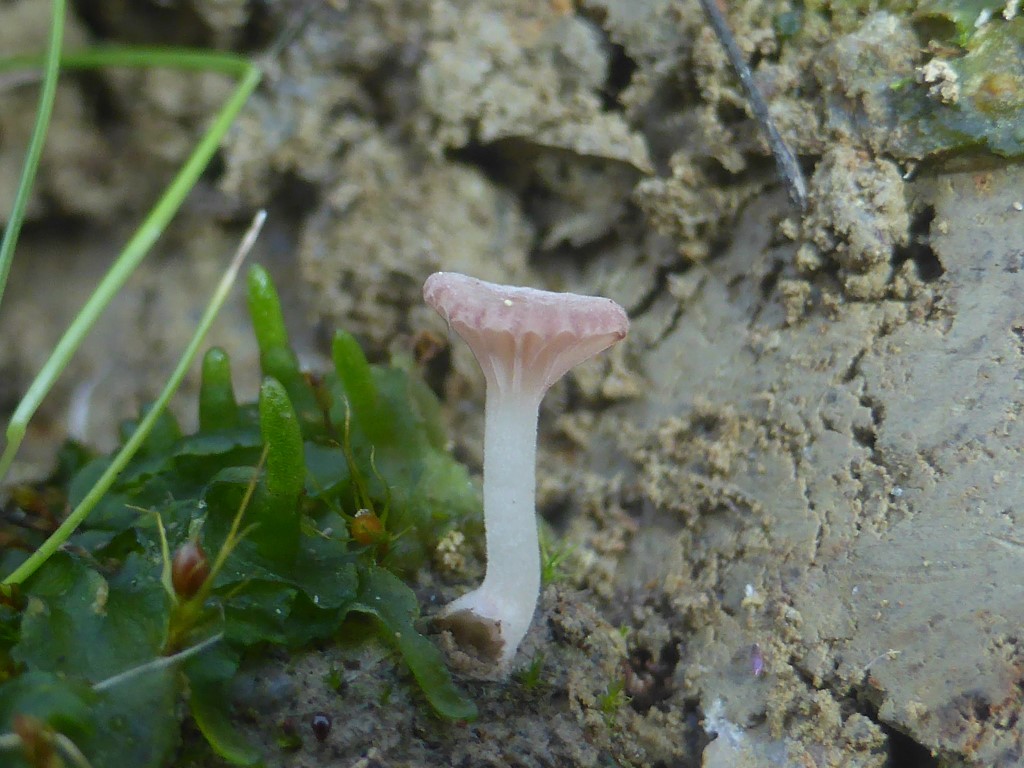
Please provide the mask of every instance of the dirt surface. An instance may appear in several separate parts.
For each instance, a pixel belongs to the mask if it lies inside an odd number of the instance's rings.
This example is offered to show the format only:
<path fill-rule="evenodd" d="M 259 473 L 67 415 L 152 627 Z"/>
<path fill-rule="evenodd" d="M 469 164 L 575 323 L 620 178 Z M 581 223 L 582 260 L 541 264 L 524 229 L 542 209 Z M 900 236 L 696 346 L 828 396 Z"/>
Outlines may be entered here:
<path fill-rule="evenodd" d="M 780 125 L 807 169 L 812 203 L 805 214 L 790 206 L 734 77 L 696 2 L 666 0 L 339 2 L 318 9 L 289 41 L 168 238 L 130 284 L 48 405 L 18 471 L 38 474 L 92 381 L 85 435 L 102 445 L 114 421 L 153 394 L 172 362 L 253 205 L 268 205 L 272 224 L 256 258 L 269 262 L 291 300 L 291 323 L 315 367 L 320 344 L 338 324 L 356 333 L 375 359 L 410 350 L 418 333 L 446 331 L 419 299 L 423 278 L 441 268 L 489 279 L 607 295 L 628 307 L 634 324 L 629 341 L 556 386 L 543 405 L 538 508 L 568 553 L 559 581 L 548 586 L 512 676 L 501 682 L 464 680 L 482 712 L 474 724 L 444 724 L 432 718 L 386 647 L 350 642 L 253 664 L 238 682 L 238 728 L 266 749 L 269 765 L 419 766 L 1014 766 L 1024 761 L 1020 478 L 1024 295 L 1024 168 L 979 152 L 948 164 L 900 155 L 888 94 L 895 79 L 929 91 L 926 44 L 907 16 L 837 5 L 828 24 L 809 13 L 797 38 L 780 33 L 789 2 L 752 0 L 730 11 L 730 20 Z M 69 79 L 62 87 L 30 222 L 0 319 L 0 404 L 8 410 L 87 291 L 228 91 L 220 78 L 146 73 Z M 296 5 L 256 12 L 246 3 L 143 5 L 128 15 L 82 1 L 72 39 L 166 40 L 172 21 L 187 43 L 263 51 L 302 14 Z M 453 340 L 450 367 L 436 372 L 461 457 L 480 466 L 482 379 L 467 348 Z M 449 541 L 418 586 L 426 614 L 476 582 L 481 572 L 481 542 Z M 13 189 L 36 93 L 29 84 L 8 84 L 0 94 L 0 190 Z M 46 28 L 44 5 L 22 0 L 0 6 L 0 30 L 24 30 L 6 50 L 37 50 Z M 230 347 L 242 392 L 252 392 L 254 362 L 241 306 L 233 306 L 212 338 Z M 189 737 L 180 765 L 220 765 Z M 334 720 L 326 740 L 314 739 L 308 721 L 319 712 Z"/>

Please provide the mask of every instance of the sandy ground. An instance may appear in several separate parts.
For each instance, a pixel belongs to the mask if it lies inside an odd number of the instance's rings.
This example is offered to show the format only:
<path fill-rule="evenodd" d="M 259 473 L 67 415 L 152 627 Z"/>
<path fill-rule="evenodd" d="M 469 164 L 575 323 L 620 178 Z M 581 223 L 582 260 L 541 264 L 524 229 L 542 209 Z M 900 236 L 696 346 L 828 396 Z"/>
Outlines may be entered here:
<path fill-rule="evenodd" d="M 629 309 L 634 325 L 628 342 L 558 385 L 543 405 L 539 510 L 571 550 L 562 580 L 548 587 L 514 674 L 505 682 L 463 681 L 482 709 L 478 722 L 452 725 L 431 719 L 384 647 L 345 643 L 257 664 L 239 681 L 239 727 L 266 747 L 269 766 L 429 766 L 1014 766 L 1024 760 L 1020 511 L 1024 345 L 1024 168 L 981 152 L 945 165 L 902 154 L 884 101 L 888 83 L 925 63 L 920 41 L 903 17 L 849 12 L 787 44 L 776 23 L 791 5 L 768 0 L 737 4 L 730 17 L 782 129 L 809 171 L 811 208 L 803 215 L 789 204 L 723 55 L 696 3 L 663 0 L 340 2 L 319 9 L 277 60 L 178 223 L 117 302 L 44 410 L 18 472 L 38 475 L 67 425 L 67 405 L 96 381 L 85 429 L 98 445 L 111 439 L 113 423 L 155 392 L 180 347 L 252 207 L 269 206 L 272 225 L 257 254 L 282 281 L 300 346 L 314 365 L 325 332 L 339 324 L 357 334 L 375 359 L 409 348 L 418 331 L 445 331 L 419 298 L 423 278 L 440 267 L 496 280 L 610 295 Z M 228 89 L 220 78 L 149 73 L 66 80 L 23 246 L 0 319 L 0 406 L 9 409 L 80 301 Z M 155 4 L 124 15 L 85 3 L 71 39 L 164 40 L 173 20 L 189 43 L 262 48 L 293 20 L 290 6 L 254 17 L 248 3 L 227 1 L 190 7 Z M 444 385 L 458 451 L 475 467 L 480 463 L 482 381 L 468 350 L 456 342 Z M 32 87 L 8 84 L 0 94 L 0 189 L 12 190 L 35 96 Z M 0 7 L 5 50 L 35 50 L 46 26 L 46 4 L 20 0 Z M 468 542 L 465 567 L 423 573 L 419 591 L 427 612 L 479 578 L 480 544 Z M 253 356 L 242 307 L 229 307 L 212 340 L 232 349 L 242 390 L 253 391 Z M 318 711 L 332 715 L 334 728 L 322 744 L 309 735 L 307 720 Z M 218 765 L 189 739 L 181 765 Z M 293 726 L 305 738 L 294 751 L 280 749 L 278 735 Z"/>

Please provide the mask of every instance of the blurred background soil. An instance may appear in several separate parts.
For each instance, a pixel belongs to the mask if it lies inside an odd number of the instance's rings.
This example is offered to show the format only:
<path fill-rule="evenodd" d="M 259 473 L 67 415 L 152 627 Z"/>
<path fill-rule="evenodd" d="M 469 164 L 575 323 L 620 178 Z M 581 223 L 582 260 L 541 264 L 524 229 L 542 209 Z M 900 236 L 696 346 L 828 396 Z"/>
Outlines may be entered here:
<path fill-rule="evenodd" d="M 17 475 L 45 477 L 54 449 L 69 432 L 101 447 L 114 443 L 117 422 L 157 393 L 255 207 L 267 206 L 270 220 L 256 253 L 280 282 L 295 339 L 314 370 L 335 326 L 354 332 L 376 361 L 412 349 L 425 332 L 449 336 L 419 297 L 424 277 L 441 268 L 487 279 L 612 296 L 629 310 L 634 326 L 628 342 L 580 369 L 550 392 L 542 410 L 538 509 L 568 553 L 507 682 L 464 681 L 482 711 L 474 724 L 447 724 L 432 718 L 386 647 L 350 641 L 256 664 L 238 681 L 238 727 L 265 748 L 268 765 L 408 766 L 1014 766 L 1024 761 L 1024 608 L 1021 457 L 1024 431 L 1024 168 L 1014 162 L 1024 141 L 1024 36 L 1016 3 L 730 2 L 727 15 L 775 117 L 809 175 L 810 208 L 803 214 L 788 201 L 744 97 L 696 0 L 336 0 L 332 4 L 76 0 L 68 34 L 70 48 L 97 41 L 194 45 L 262 54 L 287 30 L 297 28 L 170 231 L 105 316 L 36 421 Z M 72 73 L 62 79 L 46 154 L 0 320 L 0 414 L 8 414 L 56 339 L 232 88 L 221 76 L 154 71 Z M 467 348 L 456 340 L 428 373 L 447 405 L 456 452 L 474 468 L 481 466 L 483 380 Z M 34 83 L 0 82 L 0 211 L 8 211 L 34 114 Z M 482 574 L 482 542 L 449 541 L 418 587 L 427 614 Z M 36 0 L 0 3 L 0 49 L 7 55 L 41 51 L 50 7 Z M 242 301 L 227 308 L 210 340 L 230 349 L 240 393 L 254 396 L 258 369 Z M 187 732 L 180 765 L 219 766 Z M 321 711 L 334 719 L 326 740 L 314 740 L 307 721 Z M 194 380 L 177 399 L 183 419 L 191 416 Z"/>

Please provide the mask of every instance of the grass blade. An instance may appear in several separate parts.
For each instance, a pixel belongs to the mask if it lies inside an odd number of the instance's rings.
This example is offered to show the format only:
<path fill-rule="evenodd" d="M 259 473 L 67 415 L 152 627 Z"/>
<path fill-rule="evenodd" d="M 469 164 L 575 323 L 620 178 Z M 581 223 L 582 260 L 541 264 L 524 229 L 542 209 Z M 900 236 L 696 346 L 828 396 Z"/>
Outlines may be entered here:
<path fill-rule="evenodd" d="M 229 64 L 242 73 L 239 83 L 179 172 L 122 251 L 57 344 L 12 415 L 6 434 L 7 442 L 0 458 L 0 481 L 5 477 L 23 440 L 30 420 L 102 312 L 121 288 L 174 216 L 208 164 L 226 133 L 263 76 L 260 69 L 243 58 L 211 53 L 208 62 L 215 71 L 223 71 Z M 144 49 L 153 57 L 146 61 L 140 52 L 129 49 L 102 49 L 61 59 L 78 66 L 153 66 L 154 62 L 170 67 L 179 64 L 188 69 L 198 69 L 202 52 L 167 49 Z M 12 65 L 0 62 L 0 71 Z"/>
<path fill-rule="evenodd" d="M 0 245 L 0 302 L 2 302 L 14 252 L 23 222 L 51 118 L 58 80 L 65 19 L 65 0 L 53 0 L 50 33 L 43 65 L 44 73 L 35 122 L 10 217 Z"/>
<path fill-rule="evenodd" d="M 265 211 L 260 211 L 242 241 L 231 263 L 220 280 L 208 306 L 181 358 L 152 407 L 103 474 L 73 511 L 38 549 L 23 563 L 0 583 L 0 587 L 9 587 L 30 577 L 70 536 L 85 519 L 140 448 L 187 373 L 220 309 L 225 302 L 243 261 L 252 247 L 266 217 Z"/>

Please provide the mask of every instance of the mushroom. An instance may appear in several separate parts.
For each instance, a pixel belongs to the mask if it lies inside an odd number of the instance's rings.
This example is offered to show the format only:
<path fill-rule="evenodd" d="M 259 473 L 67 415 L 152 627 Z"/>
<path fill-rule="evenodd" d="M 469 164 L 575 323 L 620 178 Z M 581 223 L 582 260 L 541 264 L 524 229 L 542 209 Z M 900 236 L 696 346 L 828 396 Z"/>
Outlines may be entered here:
<path fill-rule="evenodd" d="M 482 585 L 446 606 L 436 620 L 463 644 L 473 646 L 488 659 L 504 667 L 511 661 L 532 620 L 540 589 L 540 558 L 535 506 L 536 445 L 539 405 L 546 391 L 571 368 L 626 337 L 630 321 L 622 307 L 610 299 L 494 284 L 456 273 L 437 272 L 424 283 L 424 298 L 469 345 L 486 377 L 483 489 L 486 536 L 486 572 Z"/>

